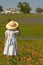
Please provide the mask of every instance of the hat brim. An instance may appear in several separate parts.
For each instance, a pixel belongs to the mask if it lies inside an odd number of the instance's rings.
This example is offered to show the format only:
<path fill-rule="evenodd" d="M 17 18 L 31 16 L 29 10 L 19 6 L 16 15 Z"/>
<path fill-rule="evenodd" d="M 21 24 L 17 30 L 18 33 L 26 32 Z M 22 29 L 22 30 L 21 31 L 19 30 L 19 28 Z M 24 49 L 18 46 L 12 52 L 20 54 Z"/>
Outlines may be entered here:
<path fill-rule="evenodd" d="M 10 23 L 6 24 L 6 28 L 10 30 L 11 29 L 15 29 L 20 25 L 16 22 L 15 21 L 16 26 L 13 26 L 13 27 L 8 24 Z"/>

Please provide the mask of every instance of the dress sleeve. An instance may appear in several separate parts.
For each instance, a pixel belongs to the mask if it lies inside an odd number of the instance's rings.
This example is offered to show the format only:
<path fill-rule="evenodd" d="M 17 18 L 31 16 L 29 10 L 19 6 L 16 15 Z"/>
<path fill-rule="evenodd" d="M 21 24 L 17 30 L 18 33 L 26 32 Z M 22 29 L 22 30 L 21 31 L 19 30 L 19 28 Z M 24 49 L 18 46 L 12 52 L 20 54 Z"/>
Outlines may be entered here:
<path fill-rule="evenodd" d="M 8 36 L 8 33 L 6 29 L 5 34 L 5 36 Z"/>
<path fill-rule="evenodd" d="M 19 34 L 19 31 L 16 30 L 15 32 L 14 30 L 14 34 Z"/>

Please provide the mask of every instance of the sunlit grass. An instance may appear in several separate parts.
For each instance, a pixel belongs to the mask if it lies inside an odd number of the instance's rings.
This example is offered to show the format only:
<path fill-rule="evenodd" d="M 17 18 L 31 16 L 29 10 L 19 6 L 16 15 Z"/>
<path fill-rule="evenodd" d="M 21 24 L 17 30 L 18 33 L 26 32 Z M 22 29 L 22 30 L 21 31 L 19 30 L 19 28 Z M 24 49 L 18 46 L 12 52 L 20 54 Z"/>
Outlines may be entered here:
<path fill-rule="evenodd" d="M 10 58 L 9 61 L 11 64 L 9 65 L 43 65 L 43 40 L 23 40 L 21 39 L 22 40 L 17 40 L 18 44 L 17 42 L 18 46 L 18 55 L 13 58 Z M 11 15 L 7 14 L 9 15 L 0 15 L 0 65 L 8 65 L 10 64 L 6 64 L 7 60 L 3 54 L 4 44 L 4 34 L 6 29 L 5 26 L 9 19 L 13 20 L 17 20 L 21 18 L 43 18 L 43 14 L 9 14 Z M 35 23 L 31 24 L 27 24 L 23 23 L 25 24 L 20 24 L 20 31 L 21 35 L 19 36 L 23 37 L 23 39 L 28 37 L 32 38 L 30 37 L 42 38 L 43 39 L 43 24 L 33 24 Z"/>
<path fill-rule="evenodd" d="M 24 24 L 26 25 L 21 25 L 20 31 L 21 29 L 21 34 L 22 36 L 26 36 L 33 37 L 31 36 L 36 37 L 40 37 L 38 38 L 43 37 L 43 25 L 33 25 L 29 24 L 31 25 L 27 24 L 28 25 Z"/>

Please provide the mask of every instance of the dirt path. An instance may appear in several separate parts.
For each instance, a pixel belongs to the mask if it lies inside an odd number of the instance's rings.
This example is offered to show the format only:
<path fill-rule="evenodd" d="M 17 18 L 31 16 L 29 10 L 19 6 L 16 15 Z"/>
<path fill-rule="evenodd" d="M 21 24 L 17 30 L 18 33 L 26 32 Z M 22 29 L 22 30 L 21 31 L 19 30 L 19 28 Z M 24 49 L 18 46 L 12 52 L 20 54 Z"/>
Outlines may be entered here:
<path fill-rule="evenodd" d="M 19 40 L 43 40 L 43 38 L 37 38 L 33 37 L 35 38 L 31 37 L 27 37 L 23 36 L 25 37 L 20 37 Z"/>
<path fill-rule="evenodd" d="M 22 24 L 43 24 L 43 18 L 21 18 L 16 20 Z"/>

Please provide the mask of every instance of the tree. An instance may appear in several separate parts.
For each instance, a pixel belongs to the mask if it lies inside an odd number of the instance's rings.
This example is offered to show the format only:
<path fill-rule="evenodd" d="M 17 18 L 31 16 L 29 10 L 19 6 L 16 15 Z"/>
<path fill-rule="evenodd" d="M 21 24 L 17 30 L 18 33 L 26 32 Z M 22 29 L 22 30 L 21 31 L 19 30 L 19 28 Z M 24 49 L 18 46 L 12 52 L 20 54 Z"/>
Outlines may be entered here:
<path fill-rule="evenodd" d="M 19 10 L 20 8 L 20 12 L 26 13 L 30 13 L 31 7 L 30 9 L 29 3 L 25 2 L 21 3 L 23 2 L 19 2 L 18 5 Z"/>
<path fill-rule="evenodd" d="M 42 13 L 43 11 L 43 9 L 41 8 L 36 8 L 36 12 L 38 13 Z"/>
<path fill-rule="evenodd" d="M 0 8 L 0 12 L 3 11 L 3 7 L 1 5 Z"/>

